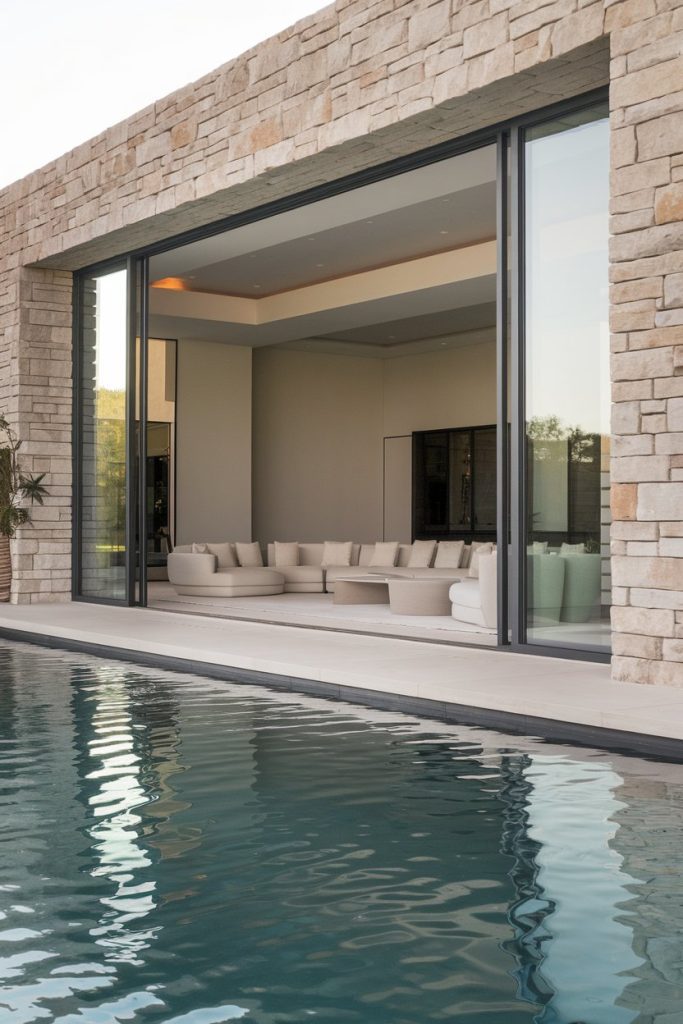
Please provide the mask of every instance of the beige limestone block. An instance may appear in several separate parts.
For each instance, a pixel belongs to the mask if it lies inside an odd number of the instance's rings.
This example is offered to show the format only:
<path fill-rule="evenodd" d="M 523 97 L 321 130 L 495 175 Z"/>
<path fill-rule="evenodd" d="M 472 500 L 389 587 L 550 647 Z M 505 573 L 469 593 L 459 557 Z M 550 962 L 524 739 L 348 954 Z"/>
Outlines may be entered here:
<path fill-rule="evenodd" d="M 657 189 L 655 201 L 655 219 L 657 224 L 664 224 L 683 221 L 683 182 L 678 182 L 665 188 Z"/>
<path fill-rule="evenodd" d="M 683 519 L 683 482 L 645 482 L 638 487 L 637 510 L 637 518 L 642 521 L 658 521 Z"/>
<path fill-rule="evenodd" d="M 625 484 L 613 484 L 611 488 L 610 499 L 611 512 L 613 520 L 635 520 L 637 517 L 636 513 L 637 507 L 638 490 L 636 484 L 632 483 Z"/>

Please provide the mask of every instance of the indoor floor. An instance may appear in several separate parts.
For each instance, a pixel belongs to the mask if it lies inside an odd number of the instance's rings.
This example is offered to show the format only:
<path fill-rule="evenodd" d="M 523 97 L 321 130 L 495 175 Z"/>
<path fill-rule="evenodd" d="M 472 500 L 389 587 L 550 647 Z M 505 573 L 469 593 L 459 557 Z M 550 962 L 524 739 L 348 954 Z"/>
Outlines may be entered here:
<path fill-rule="evenodd" d="M 443 643 L 496 646 L 496 630 L 457 621 L 449 616 L 409 616 L 393 614 L 387 604 L 334 605 L 332 594 L 314 593 L 287 593 L 278 595 L 241 597 L 179 596 L 169 582 L 149 582 L 148 587 L 148 606 L 157 610 L 199 615 L 222 619 L 235 619 L 308 628 L 360 633 Z"/>

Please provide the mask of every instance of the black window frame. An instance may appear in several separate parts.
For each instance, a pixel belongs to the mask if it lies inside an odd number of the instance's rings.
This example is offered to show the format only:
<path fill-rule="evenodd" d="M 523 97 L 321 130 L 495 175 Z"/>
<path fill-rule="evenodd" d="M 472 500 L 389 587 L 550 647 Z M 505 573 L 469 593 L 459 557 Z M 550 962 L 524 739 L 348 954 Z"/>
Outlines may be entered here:
<path fill-rule="evenodd" d="M 503 650 L 591 661 L 609 662 L 611 655 L 603 649 L 553 647 L 527 643 L 523 610 L 526 606 L 525 573 L 521 563 L 525 500 L 524 404 L 524 197 L 524 141 L 526 129 L 609 100 L 608 86 L 602 86 L 470 133 L 214 221 L 80 269 L 74 273 L 74 410 L 79 399 L 78 357 L 80 350 L 80 320 L 77 304 L 79 278 L 127 262 L 129 269 L 130 322 L 142 342 L 142 373 L 146 375 L 147 301 L 148 261 L 151 256 L 377 182 L 487 146 L 497 147 L 496 217 L 497 223 L 497 310 L 496 333 L 497 367 L 497 497 L 498 591 L 498 647 Z M 122 602 L 78 596 L 80 532 L 78 491 L 80 442 L 77 417 L 73 419 L 74 498 L 72 595 L 74 600 L 118 604 Z M 146 570 L 134 547 L 129 550 L 129 604 L 146 604 Z M 137 498 L 130 512 L 131 540 L 144 522 L 143 488 L 135 487 Z M 145 452 L 136 452 L 144 474 Z M 136 578 L 141 582 L 136 594 Z"/>

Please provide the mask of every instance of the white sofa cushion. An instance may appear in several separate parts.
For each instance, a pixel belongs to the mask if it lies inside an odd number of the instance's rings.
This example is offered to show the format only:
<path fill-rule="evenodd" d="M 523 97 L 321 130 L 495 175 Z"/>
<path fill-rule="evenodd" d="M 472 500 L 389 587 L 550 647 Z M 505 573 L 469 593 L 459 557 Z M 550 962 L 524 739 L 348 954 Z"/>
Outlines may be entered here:
<path fill-rule="evenodd" d="M 298 542 L 279 542 L 275 541 L 273 545 L 274 549 L 274 562 L 276 567 L 291 567 L 299 565 L 299 546 Z"/>
<path fill-rule="evenodd" d="M 238 561 L 240 566 L 250 568 L 263 566 L 262 554 L 258 542 L 246 543 L 237 542 L 235 546 Z"/>
<path fill-rule="evenodd" d="M 369 567 L 394 567 L 397 561 L 399 546 L 399 541 L 393 542 L 379 542 L 375 544 L 373 553 L 369 563 Z"/>
<path fill-rule="evenodd" d="M 352 561 L 353 545 L 353 541 L 343 542 L 339 542 L 325 541 L 323 546 L 322 559 L 321 563 L 323 567 L 329 567 L 350 566 Z"/>
<path fill-rule="evenodd" d="M 209 552 L 215 555 L 217 560 L 218 569 L 236 567 L 238 564 L 233 543 L 228 542 L 224 543 L 213 543 L 209 542 L 206 546 Z"/>
<path fill-rule="evenodd" d="M 209 548 L 207 543 L 197 543 L 193 542 L 191 546 L 191 553 L 196 554 L 205 554 L 210 553 Z"/>
<path fill-rule="evenodd" d="M 493 550 L 493 543 L 477 543 L 473 542 L 469 570 L 469 576 L 475 579 L 479 577 L 479 560 L 481 556 L 491 554 Z"/>
<path fill-rule="evenodd" d="M 408 568 L 427 568 L 431 566 L 436 547 L 436 541 L 425 540 L 419 541 L 413 543 L 411 552 L 408 561 Z"/>
<path fill-rule="evenodd" d="M 479 568 L 480 578 L 468 578 L 452 585 L 449 591 L 449 597 L 452 603 L 452 615 L 454 619 L 492 629 L 496 629 L 497 615 L 497 555 L 493 552 L 486 555 L 480 555 Z"/>
<path fill-rule="evenodd" d="M 560 552 L 561 555 L 572 554 L 581 554 L 585 553 L 585 543 L 580 543 L 572 544 L 563 542 L 561 545 Z"/>
<path fill-rule="evenodd" d="M 463 540 L 457 541 L 443 541 L 438 543 L 436 556 L 434 562 L 434 568 L 459 568 L 465 545 Z"/>

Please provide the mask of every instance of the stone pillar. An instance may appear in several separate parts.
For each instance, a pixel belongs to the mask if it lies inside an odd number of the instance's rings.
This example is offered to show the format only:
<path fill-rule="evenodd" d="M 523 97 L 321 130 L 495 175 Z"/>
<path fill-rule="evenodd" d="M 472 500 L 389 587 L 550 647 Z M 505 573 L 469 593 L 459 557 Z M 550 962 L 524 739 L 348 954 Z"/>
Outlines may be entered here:
<path fill-rule="evenodd" d="M 71 590 L 71 506 L 72 340 L 72 275 L 66 272 L 23 267 L 17 273 L 17 313 L 16 338 L 11 347 L 8 406 L 9 415 L 23 441 L 20 463 L 26 473 L 46 473 L 45 484 L 50 492 L 43 505 L 32 508 L 33 525 L 23 528 L 12 545 L 14 576 L 11 599 L 13 603 L 69 600 Z"/>
<path fill-rule="evenodd" d="M 612 484 L 613 678 L 644 683 L 683 685 L 683 158 L 682 151 L 683 129 L 683 6 L 671 0 L 617 4 L 605 0 L 611 36 L 611 244 L 610 253 L 613 407 Z"/>

